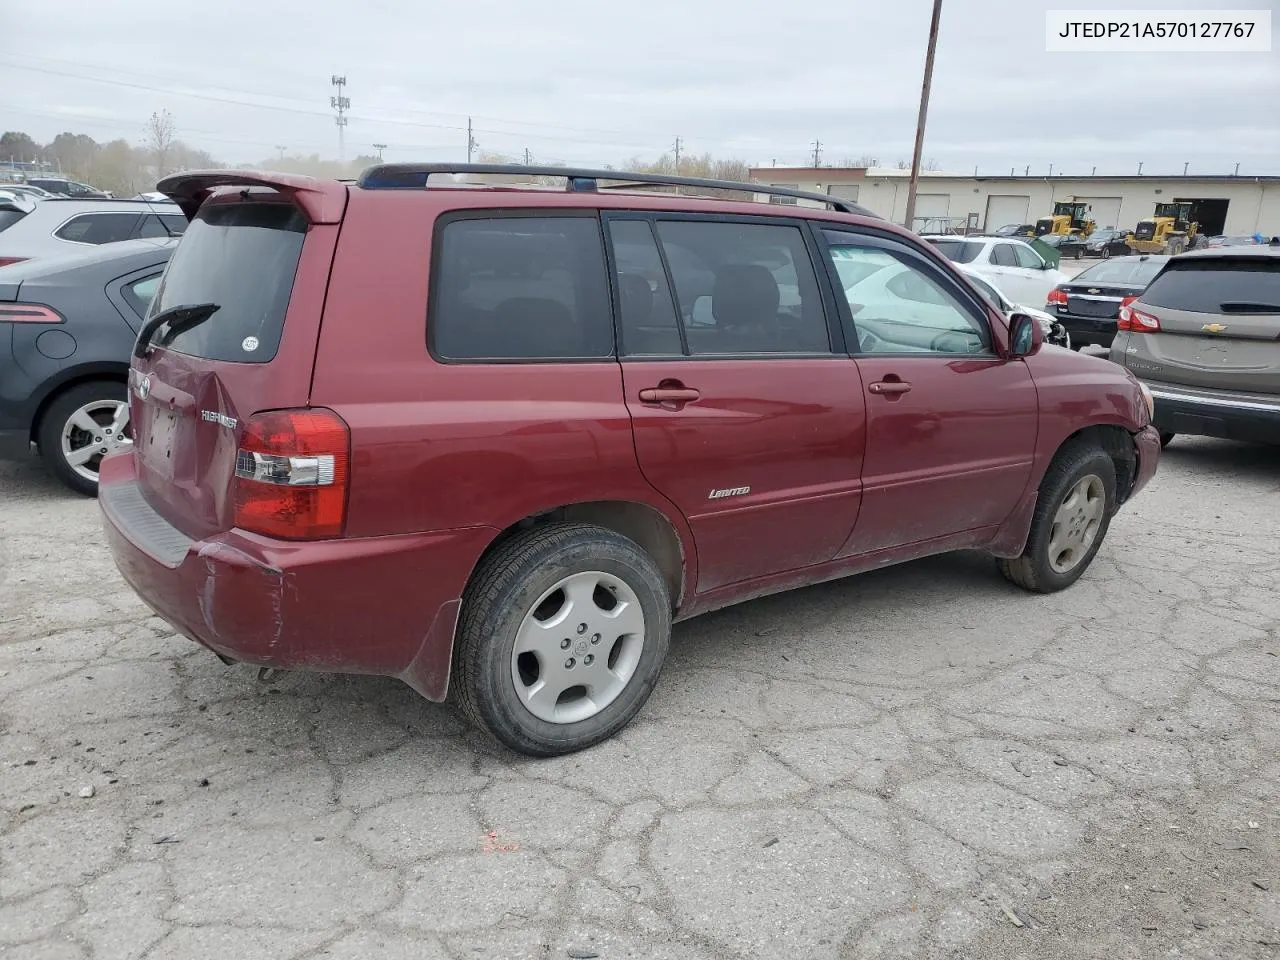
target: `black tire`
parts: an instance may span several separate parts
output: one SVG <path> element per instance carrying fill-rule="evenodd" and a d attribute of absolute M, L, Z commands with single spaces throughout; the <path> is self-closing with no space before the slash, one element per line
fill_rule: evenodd
<path fill-rule="evenodd" d="M 1082 247 L 1077 248 L 1074 254 L 1074 259 L 1078 260 L 1082 259 L 1084 255 L 1084 251 Z"/>
<path fill-rule="evenodd" d="M 127 386 L 119 381 L 101 380 L 79 384 L 59 395 L 45 411 L 37 431 L 37 444 L 41 457 L 57 479 L 70 489 L 87 496 L 96 496 L 98 487 L 96 479 L 90 480 L 76 471 L 62 452 L 61 439 L 71 417 L 84 406 L 97 402 L 127 401 Z M 96 457 L 89 465 L 96 474 L 96 464 L 100 457 Z"/>
<path fill-rule="evenodd" d="M 464 595 L 455 647 L 451 694 L 468 720 L 514 751 L 531 756 L 553 756 L 584 749 L 611 737 L 629 723 L 646 702 L 663 669 L 670 640 L 671 608 L 665 579 L 653 559 L 637 543 L 609 529 L 582 523 L 551 523 L 516 535 L 495 549 L 475 573 Z M 568 575 L 597 571 L 619 579 L 637 596 L 644 619 L 643 645 L 632 676 L 613 701 L 589 718 L 565 724 L 538 718 L 520 699 L 512 673 L 512 654 L 520 624 L 542 596 Z"/>
<path fill-rule="evenodd" d="M 1111 250 L 1109 245 L 1103 247 L 1101 253 L 1101 257 L 1104 259 L 1110 259 L 1112 255 Z"/>
<path fill-rule="evenodd" d="M 1160 444 L 1162 449 L 1168 446 L 1171 441 L 1175 438 L 1176 434 L 1171 432 L 1160 432 Z"/>
<path fill-rule="evenodd" d="M 1079 442 L 1060 451 L 1049 467 L 1040 485 L 1040 491 L 1027 542 L 1022 555 L 1014 559 L 998 559 L 998 568 L 1008 580 L 1031 592 L 1048 593 L 1062 590 L 1074 583 L 1089 566 L 1105 538 L 1115 506 L 1116 475 L 1114 463 L 1108 454 L 1097 446 L 1086 442 Z M 1101 480 L 1105 498 L 1104 508 L 1096 534 L 1088 550 L 1069 570 L 1062 572 L 1052 569 L 1049 560 L 1049 545 L 1055 515 L 1073 487 L 1090 474 Z"/>

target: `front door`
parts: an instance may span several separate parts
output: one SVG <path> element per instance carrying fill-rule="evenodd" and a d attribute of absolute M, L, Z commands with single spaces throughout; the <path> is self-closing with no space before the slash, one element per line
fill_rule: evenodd
<path fill-rule="evenodd" d="M 613 214 L 607 218 L 618 307 L 621 367 L 640 465 L 648 481 L 688 517 L 698 552 L 698 592 L 830 560 L 847 539 L 859 511 L 866 401 L 856 367 L 833 346 L 834 314 L 818 283 L 813 260 L 817 248 L 805 228 L 785 218 L 717 218 Z"/>
<path fill-rule="evenodd" d="M 847 305 L 846 338 L 855 356 L 867 402 L 867 450 L 863 468 L 863 501 L 856 528 L 837 555 L 856 555 L 998 526 L 1018 502 L 1030 477 L 1036 434 L 1037 394 L 1025 363 L 1000 357 L 994 347 L 989 309 L 972 291 L 923 254 L 896 239 L 873 233 L 827 230 L 825 235 L 833 278 Z"/>

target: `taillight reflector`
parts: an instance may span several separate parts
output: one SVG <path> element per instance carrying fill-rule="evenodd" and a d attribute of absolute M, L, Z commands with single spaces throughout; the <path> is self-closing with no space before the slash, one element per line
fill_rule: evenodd
<path fill-rule="evenodd" d="M 56 311 L 50 307 L 39 304 L 13 303 L 0 304 L 0 322 L 57 324 L 64 322 L 64 318 Z"/>
<path fill-rule="evenodd" d="M 1139 298 L 1135 295 L 1123 298 L 1117 318 L 1117 327 L 1118 331 L 1137 332 L 1160 332 L 1161 328 L 1159 319 L 1155 316 L 1138 309 L 1131 305 Z"/>
<path fill-rule="evenodd" d="M 326 409 L 311 408 L 273 411 L 251 417 L 246 423 L 237 456 L 235 476 L 235 525 L 241 529 L 283 539 L 317 539 L 341 536 L 345 521 L 348 487 L 350 438 L 348 425 L 335 413 Z"/>
<path fill-rule="evenodd" d="M 1056 287 L 1049 292 L 1046 303 L 1051 304 L 1066 305 L 1068 298 L 1065 290 Z"/>

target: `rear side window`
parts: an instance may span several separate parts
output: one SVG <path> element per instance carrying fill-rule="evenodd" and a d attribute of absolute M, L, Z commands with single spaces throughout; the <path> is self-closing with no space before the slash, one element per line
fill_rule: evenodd
<path fill-rule="evenodd" d="M 1008 266 L 1018 266 L 1018 262 L 1012 244 L 1000 243 L 993 247 L 989 257 L 990 262 L 997 265 Z"/>
<path fill-rule="evenodd" d="M 126 240 L 130 239 L 138 219 L 138 213 L 91 213 L 73 217 L 56 230 L 54 235 L 61 239 L 73 242 L 98 245 Z"/>
<path fill-rule="evenodd" d="M 1141 300 L 1149 305 L 1191 312 L 1235 314 L 1280 314 L 1280 257 L 1264 259 L 1238 259 L 1214 258 L 1175 260 L 1148 286 Z"/>
<path fill-rule="evenodd" d="M 1104 261 L 1077 274 L 1074 282 L 1081 283 L 1086 282 L 1096 284 L 1108 283 L 1146 285 L 1157 275 L 1166 262 L 1165 260 L 1122 259 Z"/>
<path fill-rule="evenodd" d="M 978 257 L 983 248 L 983 244 L 969 241 L 955 240 L 944 240 L 930 240 L 940 253 L 952 262 L 961 263 L 971 263 Z"/>
<path fill-rule="evenodd" d="M 221 308 L 203 322 L 184 328 L 161 327 L 153 340 L 156 344 L 186 355 L 213 360 L 266 363 L 276 354 L 308 224 L 300 210 L 291 204 L 272 202 L 203 205 L 175 251 L 152 302 L 152 314 L 180 306 L 216 303 Z"/>
<path fill-rule="evenodd" d="M 146 317 L 150 304 L 154 297 L 162 275 L 158 273 L 152 276 L 133 281 L 121 287 L 121 295 L 139 317 Z"/>
<path fill-rule="evenodd" d="M 1040 269 L 1044 267 L 1044 262 L 1033 250 L 1028 247 L 1020 245 L 1011 245 L 1019 267 L 1031 269 Z"/>
<path fill-rule="evenodd" d="M 0 232 L 6 229 L 26 216 L 26 212 L 19 209 L 12 209 L 0 208 Z"/>
<path fill-rule="evenodd" d="M 164 238 L 183 235 L 187 226 L 187 221 L 185 217 L 180 215 L 168 215 L 158 216 L 154 214 L 146 214 L 143 219 L 137 233 L 138 238 Z"/>
<path fill-rule="evenodd" d="M 446 222 L 439 230 L 429 318 L 429 345 L 434 355 L 444 360 L 485 361 L 591 360 L 611 357 L 614 353 L 612 317 L 599 223 L 594 216 L 463 218 Z"/>

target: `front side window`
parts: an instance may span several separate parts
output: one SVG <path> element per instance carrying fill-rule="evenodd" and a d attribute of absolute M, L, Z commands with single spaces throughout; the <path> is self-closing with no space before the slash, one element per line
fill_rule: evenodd
<path fill-rule="evenodd" d="M 684 333 L 689 355 L 798 354 L 830 353 L 831 344 L 817 279 L 802 232 L 794 225 L 689 220 L 685 221 L 657 221 L 656 230 L 674 283 L 674 301 Z"/>
<path fill-rule="evenodd" d="M 70 219 L 55 231 L 55 237 L 72 242 L 98 245 L 130 239 L 139 215 L 135 213 L 93 213 L 80 215 Z"/>
<path fill-rule="evenodd" d="M 866 354 L 913 354 L 918 353 L 980 355 L 989 354 L 987 327 L 911 253 L 891 247 L 860 243 L 847 235 L 829 234 L 831 260 L 851 315 L 858 352 Z"/>
<path fill-rule="evenodd" d="M 1017 244 L 1011 245 L 1019 267 L 1030 269 L 1043 269 L 1044 265 L 1044 261 L 1031 249 L 1023 245 Z M 1059 242 L 1067 242 L 1065 239 Z"/>
<path fill-rule="evenodd" d="M 588 216 L 464 218 L 445 223 L 439 232 L 428 336 L 433 354 L 444 360 L 491 361 L 579 360 L 608 358 L 614 354 L 612 316 L 598 219 Z"/>

